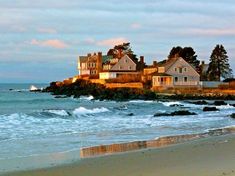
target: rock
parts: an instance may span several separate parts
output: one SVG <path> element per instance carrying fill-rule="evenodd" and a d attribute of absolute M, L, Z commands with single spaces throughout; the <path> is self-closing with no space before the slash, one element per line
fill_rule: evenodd
<path fill-rule="evenodd" d="M 235 104 L 228 104 L 231 106 L 235 107 Z"/>
<path fill-rule="evenodd" d="M 196 113 L 187 111 L 188 110 L 182 110 L 180 111 L 175 111 L 171 113 L 158 113 L 154 114 L 154 117 L 165 116 L 178 116 L 193 115 L 198 115 Z"/>
<path fill-rule="evenodd" d="M 69 97 L 65 95 L 65 96 L 58 95 L 53 98 L 67 98 Z"/>
<path fill-rule="evenodd" d="M 196 113 L 187 111 L 188 110 L 182 110 L 180 111 L 176 111 L 170 114 L 174 116 L 185 115 L 196 115 Z"/>
<path fill-rule="evenodd" d="M 235 113 L 232 113 L 230 116 L 230 117 L 235 119 Z"/>
<path fill-rule="evenodd" d="M 227 103 L 223 101 L 215 101 L 213 104 L 213 105 L 218 106 L 227 105 Z"/>
<path fill-rule="evenodd" d="M 206 111 L 218 111 L 220 110 L 215 107 L 204 107 L 203 109 L 204 113 Z"/>
<path fill-rule="evenodd" d="M 183 107 L 183 105 L 181 104 L 174 104 L 170 105 L 170 107 Z"/>
<path fill-rule="evenodd" d="M 155 112 L 154 117 L 166 116 L 170 116 L 170 114 L 168 113 L 156 113 Z"/>
<path fill-rule="evenodd" d="M 13 91 L 15 89 L 10 88 L 9 91 Z"/>
<path fill-rule="evenodd" d="M 134 116 L 134 113 L 130 113 L 128 114 L 126 115 L 128 116 Z"/>
<path fill-rule="evenodd" d="M 200 101 L 190 102 L 197 105 L 207 105 L 209 103 L 207 101 L 203 100 L 198 100 Z"/>

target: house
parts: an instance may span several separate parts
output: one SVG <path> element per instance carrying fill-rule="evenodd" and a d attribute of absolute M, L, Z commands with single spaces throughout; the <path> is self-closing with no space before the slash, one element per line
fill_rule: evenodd
<path fill-rule="evenodd" d="M 153 73 L 157 72 L 158 68 L 157 66 L 157 62 L 155 61 L 154 60 L 152 65 L 150 65 L 146 66 L 143 70 L 142 77 L 143 78 L 141 78 L 144 83 L 151 81 L 152 81 L 152 73 Z"/>
<path fill-rule="evenodd" d="M 194 67 L 187 62 L 186 62 L 183 58 L 179 57 L 177 58 L 173 58 L 169 60 L 168 60 L 164 63 L 158 65 L 158 71 L 152 74 L 152 86 L 155 87 L 167 88 L 170 87 L 196 87 L 200 86 L 200 76 L 194 68 Z"/>
<path fill-rule="evenodd" d="M 94 53 L 93 55 L 89 53 L 87 56 L 79 56 L 78 61 L 78 66 L 77 68 L 79 72 L 79 76 L 97 76 L 97 78 L 99 74 L 102 70 L 103 63 L 112 58 L 111 56 L 106 56 L 108 55 L 103 56 L 101 52 L 98 52 L 98 54 Z"/>
<path fill-rule="evenodd" d="M 112 58 L 106 61 L 103 65 L 103 71 L 99 73 L 99 79 L 111 79 L 116 78 L 122 75 L 135 75 L 140 73 L 138 72 L 137 71 L 137 64 L 127 55 L 125 55 L 119 59 L 117 58 Z"/>

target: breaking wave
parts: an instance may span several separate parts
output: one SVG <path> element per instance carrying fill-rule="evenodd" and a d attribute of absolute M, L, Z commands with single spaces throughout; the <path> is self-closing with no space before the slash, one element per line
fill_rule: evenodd
<path fill-rule="evenodd" d="M 57 115 L 62 116 L 69 116 L 69 113 L 67 111 L 63 110 L 47 110 L 43 111 L 46 112 Z"/>
<path fill-rule="evenodd" d="M 80 115 L 93 114 L 105 112 L 106 112 L 110 111 L 106 108 L 102 107 L 101 108 L 87 109 L 83 107 L 78 107 L 80 108 L 75 109 L 73 112 L 74 115 L 79 116 Z"/>

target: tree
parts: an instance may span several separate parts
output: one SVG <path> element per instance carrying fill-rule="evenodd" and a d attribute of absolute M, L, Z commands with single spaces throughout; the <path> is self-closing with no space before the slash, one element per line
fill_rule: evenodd
<path fill-rule="evenodd" d="M 141 63 L 141 61 L 139 61 L 136 54 L 135 55 L 130 45 L 130 43 L 125 43 L 118 45 L 114 46 L 114 48 L 110 49 L 109 50 L 107 53 L 108 56 L 113 56 L 113 58 L 119 58 L 119 59 L 123 57 L 124 55 L 128 55 L 136 64 L 136 69 L 140 71 L 141 69 L 142 71 L 145 66 L 146 66 L 145 63 Z"/>
<path fill-rule="evenodd" d="M 221 77 L 225 79 L 227 78 L 231 78 L 232 76 L 232 70 L 230 67 L 228 60 L 227 52 L 224 47 L 223 45 L 216 45 L 216 46 L 212 52 L 211 56 L 210 57 L 210 61 L 208 71 L 207 70 L 208 76 L 210 81 L 220 81 Z"/>
<path fill-rule="evenodd" d="M 182 58 L 193 66 L 194 66 L 194 67 L 199 73 L 199 66 L 200 62 L 201 61 L 197 60 L 197 55 L 195 55 L 196 53 L 192 47 L 186 47 L 182 48 L 181 46 L 176 46 L 178 47 L 173 47 L 170 52 L 168 56 L 169 59 L 177 57 L 182 57 Z"/>
<path fill-rule="evenodd" d="M 109 50 L 107 54 L 107 55 L 112 56 L 114 57 L 112 58 L 120 58 L 124 56 L 125 55 L 127 55 L 136 62 L 138 62 L 138 58 L 137 57 L 134 53 L 130 45 L 130 43 L 125 43 L 118 45 L 114 46 L 114 48 L 110 49 Z"/>

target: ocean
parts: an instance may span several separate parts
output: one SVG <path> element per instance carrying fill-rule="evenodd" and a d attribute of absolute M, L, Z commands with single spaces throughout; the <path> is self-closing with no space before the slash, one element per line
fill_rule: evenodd
<path fill-rule="evenodd" d="M 103 101 L 93 100 L 93 96 L 82 97 L 78 99 L 72 98 L 66 98 L 58 99 L 48 93 L 37 93 L 29 92 L 29 88 L 31 84 L 0 84 L 0 173 L 5 166 L 1 168 L 7 160 L 14 160 L 21 157 L 40 156 L 51 156 L 55 157 L 62 153 L 73 151 L 77 152 L 76 158 L 79 158 L 79 149 L 83 147 L 140 140 L 154 139 L 159 137 L 172 135 L 191 134 L 207 132 L 213 129 L 222 128 L 235 125 L 235 119 L 230 118 L 229 115 L 235 112 L 235 107 L 229 105 L 217 106 L 220 111 L 212 112 L 203 112 L 202 110 L 205 105 L 196 105 L 186 101 L 144 101 L 140 100 L 120 102 L 112 101 Z M 155 113 L 173 112 L 177 110 L 186 110 L 197 113 L 197 115 L 187 116 L 170 116 L 154 117 Z M 38 87 L 46 87 L 46 84 L 33 84 Z M 65 160 L 68 158 L 57 158 L 57 160 Z M 181 105 L 172 107 L 174 104 Z M 229 103 L 235 103 L 231 100 Z"/>

